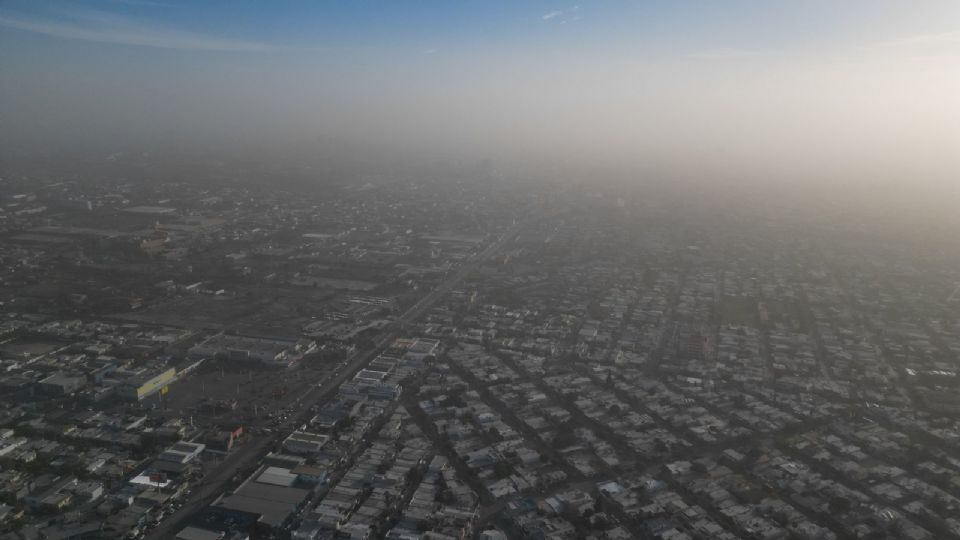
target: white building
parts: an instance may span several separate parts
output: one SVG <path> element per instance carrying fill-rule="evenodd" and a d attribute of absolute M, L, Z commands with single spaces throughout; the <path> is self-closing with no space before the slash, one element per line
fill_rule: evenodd
<path fill-rule="evenodd" d="M 180 441 L 161 453 L 158 457 L 159 460 L 182 464 L 188 463 L 196 458 L 202 453 L 205 448 L 204 444 Z"/>

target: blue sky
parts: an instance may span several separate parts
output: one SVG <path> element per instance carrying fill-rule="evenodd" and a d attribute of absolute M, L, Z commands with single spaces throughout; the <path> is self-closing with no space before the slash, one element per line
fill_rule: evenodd
<path fill-rule="evenodd" d="M 447 1 L 135 0 L 8 0 L 0 3 L 0 61 L 8 75 L 21 77 L 24 84 L 47 82 L 109 85 L 134 76 L 162 87 L 230 80 L 254 83 L 268 79 L 294 83 L 320 71 L 329 75 L 320 87 L 347 92 L 376 85 L 410 85 L 419 77 L 441 81 L 474 68 L 490 70 L 501 64 L 521 64 L 515 69 L 528 70 L 539 63 L 567 63 L 572 70 L 613 60 L 666 63 L 681 62 L 765 61 L 820 57 L 822 61 L 890 44 L 929 39 L 928 48 L 956 47 L 960 41 L 960 4 L 952 0 L 867 0 L 778 2 L 733 0 L 724 2 L 691 0 L 566 2 L 532 0 L 519 2 Z"/>
<path fill-rule="evenodd" d="M 952 153 L 945 142 L 956 133 L 960 105 L 960 3 L 955 0 L 701 0 L 563 2 L 534 0 L 502 2 L 489 1 L 123 0 L 0 0 L 0 72 L 0 140 L 24 145 L 52 137 L 101 137 L 105 140 L 198 136 L 291 137 L 333 136 L 439 149 L 477 147 L 481 152 L 586 153 L 600 160 L 650 156 L 669 162 L 694 150 L 706 161 L 734 170 L 761 152 L 764 172 L 787 159 L 793 165 L 818 160 L 846 172 L 843 155 L 861 159 L 907 145 L 920 160 L 940 164 Z M 896 170 L 916 169 L 917 162 L 902 162 Z M 942 166 L 933 172 L 941 176 L 956 170 Z"/>
<path fill-rule="evenodd" d="M 43 45 L 55 49 L 76 48 L 80 42 L 142 48 L 144 57 L 153 49 L 241 53 L 270 52 L 288 55 L 354 51 L 407 52 L 441 51 L 462 52 L 522 50 L 531 51 L 546 47 L 584 47 L 620 46 L 630 50 L 641 48 L 657 54 L 694 53 L 698 50 L 776 50 L 867 45 L 877 41 L 901 39 L 921 35 L 948 35 L 959 30 L 957 2 L 946 0 L 905 1 L 868 0 L 780 2 L 732 0 L 727 2 L 679 0 L 641 1 L 600 1 L 582 4 L 535 0 L 521 2 L 459 1 L 301 1 L 63 0 L 57 1 L 13 0 L 0 3 L 0 23 L 6 44 Z"/>

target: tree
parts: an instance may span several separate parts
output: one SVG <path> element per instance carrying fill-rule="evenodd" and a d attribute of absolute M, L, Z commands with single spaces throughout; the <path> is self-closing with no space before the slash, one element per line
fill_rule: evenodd
<path fill-rule="evenodd" d="M 511 475 L 513 471 L 509 464 L 504 461 L 498 461 L 494 466 L 494 474 L 495 478 L 500 479 L 505 478 Z"/>
<path fill-rule="evenodd" d="M 844 514 L 850 511 L 852 507 L 852 502 L 844 496 L 833 496 L 830 501 L 828 507 L 831 513 L 836 514 Z"/>

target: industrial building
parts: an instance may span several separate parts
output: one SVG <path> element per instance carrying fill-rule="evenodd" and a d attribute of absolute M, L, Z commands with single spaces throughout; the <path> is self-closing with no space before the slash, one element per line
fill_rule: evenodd
<path fill-rule="evenodd" d="M 85 377 L 76 375 L 71 375 L 61 372 L 57 372 L 41 380 L 37 383 L 40 389 L 44 394 L 52 396 L 63 396 L 68 395 L 81 389 L 88 383 Z"/>
<path fill-rule="evenodd" d="M 186 464 L 198 457 L 205 449 L 205 444 L 194 443 L 185 441 L 181 441 L 176 443 L 163 452 L 158 456 L 158 460 L 167 461 L 179 464 Z"/>
<path fill-rule="evenodd" d="M 296 475 L 290 474 L 289 470 L 277 467 L 262 467 L 231 494 L 223 497 L 214 503 L 213 507 L 220 510 L 253 514 L 258 516 L 258 523 L 269 528 L 278 528 L 291 517 L 298 508 L 307 500 L 310 490 L 292 486 Z"/>
<path fill-rule="evenodd" d="M 283 449 L 294 454 L 307 455 L 318 453 L 329 440 L 330 436 L 302 431 L 296 431 L 284 440 L 283 445 Z"/>
<path fill-rule="evenodd" d="M 288 368 L 301 359 L 304 355 L 314 351 L 316 347 L 315 342 L 307 340 L 289 340 L 227 335 L 222 333 L 210 337 L 189 349 L 189 355 L 194 358 L 224 358 L 235 361 L 257 363 L 266 367 L 277 368 Z"/>
<path fill-rule="evenodd" d="M 177 374 L 176 369 L 171 367 L 163 370 L 151 370 L 145 368 L 133 371 L 125 370 L 118 370 L 113 377 L 118 380 L 116 391 L 119 397 L 132 401 L 140 401 L 163 389 L 169 384 L 175 381 Z"/>

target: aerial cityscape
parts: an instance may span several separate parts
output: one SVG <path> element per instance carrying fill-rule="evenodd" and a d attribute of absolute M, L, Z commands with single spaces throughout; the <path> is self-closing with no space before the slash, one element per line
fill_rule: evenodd
<path fill-rule="evenodd" d="M 948 538 L 960 535 L 960 433 L 956 365 L 960 344 L 957 266 L 895 252 L 855 231 L 816 231 L 809 222 L 829 223 L 829 214 L 802 216 L 757 230 L 763 210 L 710 213 L 716 202 L 685 196 L 685 216 L 674 215 L 675 200 L 652 198 L 642 190 L 559 189 L 549 195 L 482 175 L 465 179 L 409 180 L 344 186 L 320 196 L 235 183 L 154 183 L 33 177 L 3 178 L 2 409 L 0 495 L 7 538 L 235 538 L 240 537 L 343 538 L 757 538 Z"/>
<path fill-rule="evenodd" d="M 496 8 L 412 3 L 418 26 L 400 29 L 410 15 L 393 3 L 280 7 L 202 7 L 142 0 L 0 5 L 0 113 L 0 254 L 0 540 L 140 539 L 157 540 L 461 540 L 729 540 L 960 539 L 960 161 L 960 92 L 957 29 L 929 34 L 918 57 L 865 46 L 851 77 L 905 77 L 867 98 L 851 80 L 813 74 L 810 86 L 835 84 L 835 99 L 814 93 L 799 110 L 760 73 L 776 63 L 802 79 L 814 58 L 836 67 L 849 57 L 770 58 L 806 39 L 841 49 L 837 36 L 862 36 L 879 27 L 931 31 L 960 11 L 951 2 L 877 2 L 885 16 L 856 25 L 869 1 L 837 9 L 837 20 L 778 41 L 766 52 L 701 46 L 666 67 L 671 40 L 660 36 L 656 72 L 677 79 L 613 90 L 623 73 L 603 62 L 603 50 L 570 54 L 572 70 L 599 79 L 556 89 L 539 102 L 526 92 L 553 85 L 553 68 L 525 73 L 517 58 L 534 50 L 552 56 L 579 39 L 659 32 L 632 17 L 650 15 L 669 27 L 687 15 L 760 40 L 760 28 L 693 2 L 640 2 L 635 8 L 540 4 Z M 315 126 L 308 130 L 307 73 L 265 81 L 308 55 L 325 55 L 329 38 L 347 60 L 331 63 Z M 730 2 L 781 29 L 831 19 L 824 2 L 762 11 L 758 2 Z M 485 53 L 504 59 L 502 86 L 492 84 L 486 63 L 472 79 L 433 57 Z M 250 33 L 230 39 L 196 29 L 216 15 Z M 306 45 L 269 41 L 305 31 L 312 20 L 332 35 Z M 701 112 L 672 89 L 706 79 Z M 495 18 L 580 33 L 559 37 L 512 22 L 499 32 L 484 25 Z M 398 45 L 417 48 L 406 75 L 393 79 Z M 820 104 L 850 113 L 835 124 L 803 107 Z M 639 92 L 653 107 L 618 119 Z M 272 94 L 287 81 L 303 84 L 286 99 Z M 919 63 L 940 86 L 911 80 Z M 498 38 L 519 49 L 499 57 Z M 727 108 L 759 98 L 756 111 Z M 783 116 L 767 123 L 768 108 L 784 107 Z M 902 152 L 886 152 L 888 142 L 903 139 Z M 707 115 L 697 130 L 685 113 Z M 434 28 L 431 44 L 411 35 Z M 157 82 L 170 69 L 179 82 Z"/>

